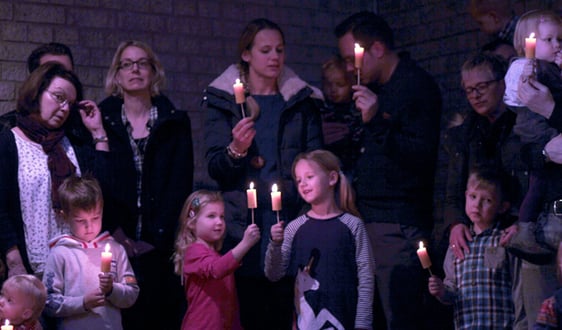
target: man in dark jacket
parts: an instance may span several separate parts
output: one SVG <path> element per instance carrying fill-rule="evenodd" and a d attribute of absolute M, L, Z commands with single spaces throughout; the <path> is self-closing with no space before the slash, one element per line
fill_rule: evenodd
<path fill-rule="evenodd" d="M 364 136 L 361 154 L 357 162 L 354 181 L 359 209 L 366 223 L 374 251 L 376 266 L 376 285 L 385 316 L 375 315 L 375 319 L 386 318 L 388 329 L 418 329 L 422 318 L 422 303 L 426 276 L 416 255 L 416 249 L 419 241 L 427 242 L 432 228 L 433 182 L 438 144 L 441 104 L 440 90 L 432 77 L 408 58 L 400 56 L 394 49 L 393 32 L 383 18 L 371 12 L 361 12 L 351 16 L 338 25 L 335 30 L 341 54 L 347 64 L 348 71 L 354 71 L 354 43 L 364 47 L 364 55 L 360 74 L 361 84 L 353 86 L 353 98 L 364 122 Z"/>

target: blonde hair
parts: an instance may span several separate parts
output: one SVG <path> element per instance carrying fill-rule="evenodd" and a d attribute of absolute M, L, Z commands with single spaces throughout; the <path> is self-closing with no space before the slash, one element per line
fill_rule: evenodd
<path fill-rule="evenodd" d="M 352 81 L 348 79 L 351 77 L 350 76 L 347 72 L 346 68 L 346 64 L 345 62 L 341 57 L 337 56 L 333 56 L 325 62 L 323 63 L 322 68 L 322 77 L 324 81 L 332 72 L 337 71 L 343 73 L 346 78 L 347 78 L 350 83 Z"/>
<path fill-rule="evenodd" d="M 187 247 L 197 240 L 194 230 L 196 222 L 201 210 L 207 205 L 211 203 L 224 203 L 221 193 L 217 191 L 199 190 L 194 192 L 188 197 L 183 206 L 179 219 L 179 226 L 175 242 L 175 251 L 172 257 L 174 265 L 174 272 L 182 277 L 182 284 L 183 282 L 183 268 L 185 251 Z M 219 241 L 214 247 L 217 251 L 221 249 L 222 245 L 222 241 Z"/>
<path fill-rule="evenodd" d="M 338 177 L 338 182 L 336 183 L 336 187 L 339 185 L 337 192 L 339 199 L 337 200 L 339 208 L 355 216 L 360 217 L 360 215 L 355 204 L 355 193 L 348 179 L 342 172 L 339 159 L 332 152 L 325 150 L 320 149 L 298 154 L 292 164 L 292 173 L 295 180 L 295 170 L 297 163 L 301 160 L 305 160 L 313 162 L 317 164 L 327 173 L 329 173 L 333 171 L 337 173 Z"/>
<path fill-rule="evenodd" d="M 38 278 L 33 275 L 27 274 L 20 274 L 8 278 L 3 284 L 2 288 L 8 287 L 17 290 L 23 294 L 28 300 L 29 307 L 31 308 L 32 312 L 30 319 L 34 320 L 38 320 L 45 306 L 47 295 L 47 291 L 45 285 Z"/>
<path fill-rule="evenodd" d="M 552 22 L 559 25 L 562 25 L 562 19 L 557 13 L 551 10 L 533 10 L 525 13 L 520 17 L 515 28 L 513 44 L 518 56 L 525 56 L 525 40 L 533 31 L 537 36 L 538 39 L 538 28 L 539 24 L 547 22 Z"/>
<path fill-rule="evenodd" d="M 143 42 L 134 40 L 121 42 L 116 51 L 113 58 L 105 80 L 105 90 L 107 94 L 122 97 L 123 95 L 123 90 L 115 78 L 120 68 L 121 56 L 125 49 L 129 47 L 136 47 L 145 51 L 150 61 L 153 72 L 153 75 L 150 88 L 151 92 L 151 96 L 156 96 L 160 94 L 160 90 L 165 86 L 165 75 L 163 67 L 157 56 L 147 44 Z"/>

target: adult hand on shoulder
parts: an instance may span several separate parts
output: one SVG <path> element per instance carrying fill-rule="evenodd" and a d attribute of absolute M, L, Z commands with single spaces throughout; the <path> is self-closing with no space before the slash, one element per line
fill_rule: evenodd
<path fill-rule="evenodd" d="M 550 161 L 555 163 L 558 164 L 562 164 L 562 134 L 559 134 L 553 138 L 545 145 L 544 149 L 548 155 Z"/>
<path fill-rule="evenodd" d="M 507 228 L 502 231 L 502 233 L 499 244 L 502 246 L 506 246 L 514 235 L 518 232 L 519 228 L 517 224 L 513 224 Z"/>
<path fill-rule="evenodd" d="M 467 241 L 472 241 L 473 239 L 469 229 L 465 224 L 460 223 L 455 225 L 451 228 L 449 240 L 450 244 L 450 248 L 451 248 L 454 254 L 458 259 L 463 260 L 465 254 L 470 252 Z"/>
<path fill-rule="evenodd" d="M 232 130 L 232 134 L 233 138 L 232 143 L 232 147 L 238 152 L 242 153 L 248 150 L 256 134 L 256 131 L 254 127 L 254 121 L 250 117 L 246 117 L 239 121 Z"/>
<path fill-rule="evenodd" d="M 378 100 L 378 96 L 368 88 L 362 85 L 353 85 L 352 88 L 354 92 L 353 95 L 353 99 L 355 102 L 356 108 L 361 111 L 362 117 L 362 121 L 365 123 L 369 123 L 376 114 L 378 110 L 379 105 Z"/>
<path fill-rule="evenodd" d="M 532 111 L 539 114 L 548 119 L 551 115 L 554 109 L 555 103 L 551 93 L 547 87 L 539 82 L 533 77 L 528 77 L 530 78 L 521 80 L 518 85 L 518 95 L 522 103 Z"/>
<path fill-rule="evenodd" d="M 7 252 L 6 257 L 6 265 L 8 269 L 8 277 L 11 277 L 16 275 L 27 274 L 27 271 L 24 266 L 23 261 L 19 252 L 18 248 L 12 248 Z"/>

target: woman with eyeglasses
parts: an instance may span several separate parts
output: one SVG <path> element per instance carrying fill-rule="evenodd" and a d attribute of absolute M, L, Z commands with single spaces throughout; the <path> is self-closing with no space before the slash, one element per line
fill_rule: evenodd
<path fill-rule="evenodd" d="M 515 113 L 507 109 L 503 101 L 505 89 L 504 77 L 507 70 L 507 62 L 498 55 L 480 53 L 469 57 L 461 67 L 461 84 L 471 108 L 462 124 L 446 131 L 443 142 L 444 147 L 449 157 L 444 214 L 445 227 L 449 234 L 448 239 L 449 246 L 456 257 L 462 259 L 469 255 L 467 241 L 472 240 L 473 233 L 470 229 L 468 220 L 464 211 L 465 192 L 468 173 L 474 166 L 486 167 L 501 171 L 510 176 L 510 194 L 507 198 L 513 207 L 500 224 L 505 231 L 501 243 L 509 236 L 513 234 L 514 227 L 510 226 L 517 217 L 517 210 L 529 185 L 528 168 L 520 158 L 522 143 L 513 129 L 516 117 Z M 522 298 L 514 291 L 514 302 L 516 307 L 522 307 Z M 519 315 L 516 315 L 516 320 L 520 320 Z M 441 251 L 444 255 L 446 247 Z"/>
<path fill-rule="evenodd" d="M 293 287 L 289 279 L 285 278 L 278 282 L 269 282 L 264 273 L 264 260 L 271 226 L 278 221 L 277 213 L 272 210 L 270 191 L 275 183 L 281 192 L 282 203 L 279 218 L 283 221 L 293 220 L 303 205 L 292 179 L 291 168 L 293 160 L 298 153 L 320 148 L 322 144 L 321 120 L 319 112 L 322 96 L 319 90 L 310 86 L 285 65 L 285 39 L 280 26 L 266 19 L 257 19 L 250 22 L 243 31 L 238 42 L 238 64 L 231 65 L 207 87 L 204 97 L 204 109 L 207 114 L 205 132 L 206 152 L 209 174 L 217 182 L 225 200 L 227 232 L 223 247 L 226 252 L 240 241 L 245 228 L 253 221 L 246 199 L 246 190 L 252 181 L 257 191 L 257 207 L 254 211 L 254 221 L 261 229 L 262 241 L 251 249 L 235 275 L 239 300 L 242 326 L 246 329 L 290 329 L 292 320 L 292 295 Z M 239 102 L 244 101 L 234 96 L 233 85 L 239 78 L 245 88 L 244 112 Z"/>
<path fill-rule="evenodd" d="M 134 306 L 123 311 L 123 324 L 126 329 L 179 329 L 185 310 L 184 301 L 179 277 L 175 276 L 170 258 L 174 250 L 173 244 L 179 215 L 184 201 L 192 191 L 193 173 L 193 157 L 190 119 L 185 111 L 177 110 L 171 101 L 161 93 L 164 83 L 164 70 L 157 56 L 147 44 L 139 41 L 125 41 L 118 46 L 108 71 L 105 86 L 108 97 L 99 104 L 108 138 L 110 150 L 118 155 L 115 160 L 113 188 L 104 208 L 104 221 L 109 221 L 115 229 L 114 236 L 126 249 L 141 289 L 139 297 Z"/>
<path fill-rule="evenodd" d="M 42 277 L 49 249 L 49 240 L 68 231 L 67 227 L 62 220 L 57 189 L 65 178 L 89 172 L 97 176 L 104 175 L 101 171 L 105 168 L 108 146 L 100 112 L 93 101 L 83 99 L 82 85 L 77 76 L 58 63 L 48 62 L 32 72 L 20 88 L 17 101 L 16 124 L 15 128 L 3 130 L 0 134 L 0 248 L 8 268 L 8 276 L 27 273 Z M 83 136 L 72 135 L 73 130 L 67 130 L 69 116 L 72 111 L 79 112 L 83 124 L 91 137 L 86 141 Z M 89 142 L 99 140 L 94 146 Z"/>

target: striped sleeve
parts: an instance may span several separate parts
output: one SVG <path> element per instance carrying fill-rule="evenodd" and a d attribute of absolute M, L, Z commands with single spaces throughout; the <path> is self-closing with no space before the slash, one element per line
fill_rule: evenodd
<path fill-rule="evenodd" d="M 355 320 L 355 328 L 368 329 L 372 329 L 373 313 L 372 309 L 374 293 L 374 286 L 375 262 L 366 229 L 362 220 L 350 214 L 347 213 L 341 216 L 341 220 L 349 229 L 353 234 L 355 241 L 356 248 L 355 253 L 355 257 L 357 265 L 358 279 L 358 291 L 357 312 Z"/>
<path fill-rule="evenodd" d="M 284 241 L 280 244 L 270 241 L 266 250 L 264 271 L 267 278 L 272 281 L 277 281 L 286 275 L 287 269 L 289 265 L 291 255 L 292 243 L 296 233 L 300 227 L 307 219 L 306 215 L 302 215 L 289 223 L 284 231 Z"/>

